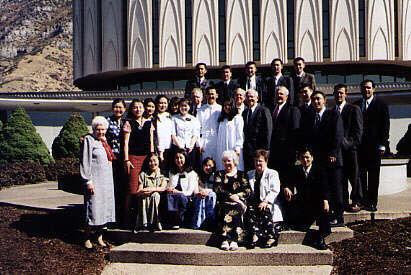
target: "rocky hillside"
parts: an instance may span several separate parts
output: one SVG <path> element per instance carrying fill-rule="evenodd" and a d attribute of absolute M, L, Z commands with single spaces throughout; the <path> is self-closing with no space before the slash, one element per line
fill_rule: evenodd
<path fill-rule="evenodd" d="M 0 92 L 22 92 L 45 91 L 63 91 L 76 89 L 72 83 L 72 0 L 0 0 Z"/>

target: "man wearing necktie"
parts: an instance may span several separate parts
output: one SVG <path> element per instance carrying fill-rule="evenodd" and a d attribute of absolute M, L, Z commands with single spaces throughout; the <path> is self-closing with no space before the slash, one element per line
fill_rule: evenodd
<path fill-rule="evenodd" d="M 264 97 L 266 94 L 266 88 L 265 81 L 261 78 L 256 75 L 257 71 L 256 63 L 253 61 L 249 61 L 245 66 L 245 76 L 238 81 L 240 87 L 245 90 L 247 91 L 251 89 L 251 90 L 255 90 L 258 92 L 259 102 L 264 102 Z"/>
<path fill-rule="evenodd" d="M 221 75 L 222 81 L 219 82 L 215 85 L 218 95 L 217 103 L 221 105 L 227 97 L 228 98 L 230 99 L 235 97 L 234 96 L 236 89 L 240 87 L 239 86 L 236 81 L 235 82 L 232 78 L 231 66 L 225 65 L 221 67 Z"/>
<path fill-rule="evenodd" d="M 290 227 L 297 230 L 308 231 L 315 219 L 319 228 L 319 235 L 312 245 L 318 249 L 323 250 L 328 249 L 324 239 L 331 231 L 328 216 L 330 210 L 329 199 L 329 186 L 327 182 L 327 178 L 326 171 L 322 168 L 315 164 L 315 160 L 311 148 L 305 146 L 298 154 L 300 165 L 293 167 L 293 169 L 289 174 L 287 179 L 284 183 L 284 198 L 285 220 Z"/>
<path fill-rule="evenodd" d="M 363 128 L 363 120 L 361 111 L 359 107 L 355 105 L 349 104 L 346 100 L 347 94 L 348 96 L 347 86 L 343 84 L 339 84 L 334 87 L 334 97 L 336 104 L 335 108 L 340 114 L 343 121 L 344 129 L 344 136 L 342 144 L 343 160 L 343 196 L 345 209 L 354 212 L 360 211 L 360 204 L 362 201 L 362 191 L 360 179 L 358 159 L 358 152 L 361 141 Z M 351 195 L 352 205 L 349 204 L 348 181 L 349 180 L 352 187 Z"/>
<path fill-rule="evenodd" d="M 287 173 L 290 167 L 293 167 L 296 159 L 296 136 L 300 126 L 300 121 L 301 117 L 299 109 L 291 105 L 288 100 L 289 90 L 284 86 L 278 86 L 276 93 L 276 100 L 273 115 L 273 128 L 271 138 L 271 143 L 269 161 L 269 167 L 278 171 L 281 178 Z"/>
<path fill-rule="evenodd" d="M 305 67 L 305 62 L 303 58 L 302 57 L 298 57 L 294 59 L 294 68 L 295 72 L 292 76 L 293 81 L 295 90 L 296 92 L 294 98 L 294 105 L 299 107 L 301 98 L 300 94 L 301 92 L 301 88 L 306 85 L 310 85 L 315 92 L 315 89 L 316 83 L 314 75 L 307 73 L 304 71 Z"/>
<path fill-rule="evenodd" d="M 246 102 L 249 107 L 245 109 L 242 114 L 244 121 L 244 147 L 243 145 L 244 163 L 245 171 L 253 170 L 254 166 L 254 161 L 253 159 L 254 153 L 257 149 L 261 149 L 270 150 L 270 145 L 272 130 L 272 118 L 270 112 L 267 108 L 263 106 L 258 103 L 258 92 L 254 90 L 248 90 L 246 93 Z"/>
<path fill-rule="evenodd" d="M 185 92 L 184 97 L 186 98 L 190 98 L 191 96 L 192 90 L 195 88 L 199 88 L 202 90 L 203 94 L 203 103 L 205 103 L 205 92 L 207 88 L 213 86 L 213 82 L 207 79 L 206 80 L 207 69 L 207 65 L 204 63 L 197 63 L 195 67 L 195 75 L 193 79 L 187 81 L 185 89 Z"/>
<path fill-rule="evenodd" d="M 279 86 L 284 86 L 288 89 L 289 93 L 287 102 L 292 105 L 294 102 L 294 87 L 293 80 L 288 76 L 284 76 L 282 73 L 283 66 L 283 62 L 280 58 L 275 58 L 271 63 L 271 68 L 273 75 L 268 79 L 266 83 L 266 87 L 267 95 L 264 96 L 264 105 L 271 110 L 272 112 L 275 104 L 275 97 L 276 91 Z"/>
<path fill-rule="evenodd" d="M 324 93 L 317 91 L 312 94 L 312 103 L 316 113 L 302 117 L 300 126 L 301 130 L 300 144 L 303 146 L 310 146 L 313 151 L 315 163 L 319 166 L 325 169 L 330 191 L 331 226 L 344 226 L 344 210 L 342 180 L 342 171 L 343 163 L 341 146 L 344 134 L 344 129 L 342 120 L 339 113 L 334 109 L 326 110 L 326 99 Z"/>
<path fill-rule="evenodd" d="M 377 211 L 379 181 L 381 160 L 381 159 L 389 145 L 389 138 L 390 120 L 389 111 L 386 104 L 374 95 L 375 89 L 375 83 L 371 80 L 364 80 L 360 85 L 363 98 L 353 103 L 363 109 L 363 134 L 359 152 L 360 177 L 362 186 L 363 196 L 363 204 L 365 208 L 370 211 Z"/>

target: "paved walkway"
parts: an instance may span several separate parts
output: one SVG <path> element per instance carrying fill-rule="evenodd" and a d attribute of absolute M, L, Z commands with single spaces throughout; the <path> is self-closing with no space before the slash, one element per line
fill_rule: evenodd
<path fill-rule="evenodd" d="M 5 203 L 18 206 L 23 206 L 42 209 L 55 210 L 78 204 L 83 204 L 83 196 L 73 194 L 58 190 L 57 182 L 48 182 L 46 183 L 13 187 L 0 190 L 0 203 Z M 378 210 L 376 214 L 401 213 L 411 213 L 411 178 L 408 178 L 408 189 L 402 192 L 396 194 L 381 196 L 379 197 Z M 369 213 L 366 211 L 361 211 L 360 214 Z"/>

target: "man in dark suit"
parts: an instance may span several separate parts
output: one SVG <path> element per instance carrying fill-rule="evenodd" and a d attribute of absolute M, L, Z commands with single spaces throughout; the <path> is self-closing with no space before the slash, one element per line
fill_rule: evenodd
<path fill-rule="evenodd" d="M 194 116 L 197 116 L 197 113 L 200 108 L 201 108 L 203 100 L 203 91 L 199 88 L 193 88 L 190 98 L 190 109 L 189 113 Z"/>
<path fill-rule="evenodd" d="M 314 108 L 311 101 L 311 97 L 313 93 L 314 92 L 312 87 L 310 85 L 306 84 L 301 87 L 300 96 L 300 100 L 301 102 L 299 106 L 298 107 L 302 116 L 305 116 L 306 112 L 312 113 L 315 112 Z"/>
<path fill-rule="evenodd" d="M 215 86 L 216 89 L 218 94 L 218 101 L 217 99 L 218 104 L 222 105 L 224 99 L 229 98 L 229 99 L 234 98 L 234 96 L 236 89 L 240 87 L 239 86 L 233 79 L 232 81 L 232 76 L 231 67 L 227 65 L 224 65 L 221 69 L 222 81 L 218 82 Z"/>
<path fill-rule="evenodd" d="M 289 168 L 294 166 L 296 158 L 296 137 L 300 124 L 300 118 L 301 118 L 299 109 L 293 106 L 287 101 L 288 97 L 288 89 L 284 86 L 278 86 L 276 94 L 276 104 L 272 113 L 273 128 L 271 137 L 269 163 L 269 167 L 278 171 L 282 179 Z"/>
<path fill-rule="evenodd" d="M 329 194 L 326 173 L 323 168 L 313 164 L 314 157 L 310 148 L 306 147 L 299 152 L 298 154 L 301 165 L 295 166 L 289 175 L 288 180 L 284 182 L 284 189 L 283 189 L 285 200 L 284 208 L 285 210 L 285 221 L 292 228 L 299 230 L 307 231 L 315 220 L 319 226 L 319 237 L 314 244 L 315 247 L 321 250 L 327 249 L 324 238 L 331 233 L 328 214 L 330 209 L 329 206 Z M 292 193 L 295 188 L 297 190 L 296 194 Z"/>
<path fill-rule="evenodd" d="M 362 100 L 353 103 L 361 108 L 363 115 L 363 135 L 359 153 L 360 176 L 364 198 L 363 204 L 368 211 L 377 211 L 379 181 L 381 158 L 389 144 L 388 140 L 389 138 L 390 121 L 388 106 L 374 95 L 375 89 L 375 83 L 371 80 L 364 80 L 361 85 Z M 368 174 L 368 181 L 367 178 L 367 172 Z"/>
<path fill-rule="evenodd" d="M 187 81 L 186 84 L 184 97 L 186 98 L 190 98 L 191 96 L 192 90 L 195 88 L 199 88 L 202 90 L 203 94 L 203 102 L 205 105 L 205 93 L 206 89 L 213 86 L 213 82 L 205 78 L 207 71 L 207 65 L 204 63 L 197 63 L 195 67 L 195 75 L 193 79 Z"/>
<path fill-rule="evenodd" d="M 283 65 L 283 61 L 279 58 L 275 58 L 271 63 L 271 68 L 274 75 L 268 79 L 266 83 L 266 89 L 267 93 L 264 97 L 264 105 L 270 109 L 270 112 L 274 110 L 276 91 L 279 86 L 284 86 L 288 89 L 289 93 L 287 102 L 292 105 L 294 101 L 294 87 L 293 80 L 289 77 L 282 74 Z"/>
<path fill-rule="evenodd" d="M 325 106 L 326 100 L 324 93 L 319 91 L 315 91 L 312 96 L 312 103 L 315 110 L 315 114 L 307 115 L 302 117 L 300 126 L 303 137 L 301 140 L 303 143 L 312 147 L 315 161 L 315 163 L 326 170 L 327 174 L 328 182 L 330 189 L 330 207 L 332 211 L 332 216 L 331 226 L 344 226 L 344 220 L 343 216 L 344 212 L 342 178 L 342 171 L 343 163 L 341 146 L 344 134 L 344 129 L 342 120 L 339 114 L 335 109 L 327 110 Z"/>
<path fill-rule="evenodd" d="M 346 209 L 352 212 L 357 212 L 361 210 L 360 205 L 362 198 L 362 192 L 359 174 L 358 154 L 359 146 L 360 147 L 363 128 L 363 120 L 361 110 L 358 106 L 350 104 L 346 101 L 347 93 L 347 86 L 343 84 L 339 84 L 334 87 L 334 93 L 333 93 L 336 104 L 335 108 L 340 114 L 343 121 L 344 129 L 344 137 L 342 142 L 343 164 L 343 198 L 345 209 Z M 351 196 L 352 204 L 349 206 L 348 183 L 348 179 L 350 182 L 352 187 Z"/>
<path fill-rule="evenodd" d="M 246 91 L 250 90 L 256 90 L 258 93 L 259 101 L 261 104 L 266 99 L 262 98 L 266 95 L 266 88 L 265 81 L 261 78 L 257 76 L 256 77 L 257 70 L 256 63 L 253 61 L 249 61 L 245 66 L 245 73 L 246 73 L 244 77 L 239 79 L 238 83 L 240 87 Z"/>
<path fill-rule="evenodd" d="M 300 103 L 300 97 L 299 93 L 301 92 L 301 88 L 305 85 L 309 85 L 313 88 L 314 92 L 315 90 L 316 83 L 314 75 L 307 73 L 304 72 L 305 65 L 305 61 L 302 57 L 298 57 L 294 59 L 294 69 L 295 71 L 292 77 L 294 85 L 294 88 L 296 92 L 294 96 L 294 105 L 299 107 Z"/>
<path fill-rule="evenodd" d="M 272 129 L 272 120 L 270 112 L 267 108 L 263 106 L 258 103 L 258 92 L 254 90 L 248 90 L 246 93 L 246 102 L 248 106 L 243 112 L 242 114 L 244 121 L 244 144 L 243 148 L 244 158 L 244 166 L 246 171 L 254 169 L 254 162 L 253 158 L 254 154 L 257 149 L 261 149 L 270 150 L 270 144 Z"/>

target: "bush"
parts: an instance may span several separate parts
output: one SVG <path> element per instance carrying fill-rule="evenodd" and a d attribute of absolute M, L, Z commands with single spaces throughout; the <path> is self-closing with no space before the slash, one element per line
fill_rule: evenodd
<path fill-rule="evenodd" d="M 78 158 L 63 158 L 65 159 L 60 159 L 56 161 L 55 168 L 57 172 L 58 184 L 58 189 L 68 192 L 78 194 L 83 194 L 83 181 L 80 175 L 80 164 Z"/>
<path fill-rule="evenodd" d="M 21 162 L 17 163 L 0 163 L 0 189 L 3 187 L 17 185 L 32 184 L 44 181 L 46 180 L 46 176 L 45 169 L 41 164 L 32 162 Z"/>
<path fill-rule="evenodd" d="M 0 134 L 0 159 L 4 161 L 12 163 L 21 162 L 36 162 L 47 166 L 52 160 L 49 151 L 34 127 L 30 118 L 25 111 L 24 108 L 18 107 L 7 120 Z"/>
<path fill-rule="evenodd" d="M 54 140 L 52 146 L 52 154 L 55 159 L 70 158 L 78 158 L 80 153 L 80 137 L 81 137 L 89 133 L 89 131 L 83 117 L 80 114 L 74 113 L 65 124 L 59 134 Z"/>

